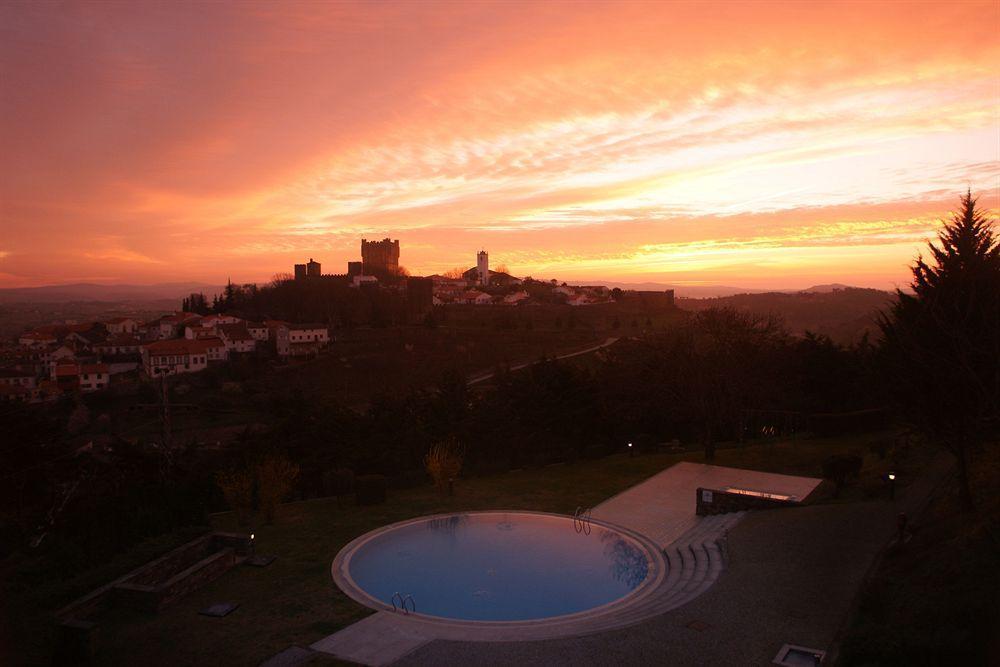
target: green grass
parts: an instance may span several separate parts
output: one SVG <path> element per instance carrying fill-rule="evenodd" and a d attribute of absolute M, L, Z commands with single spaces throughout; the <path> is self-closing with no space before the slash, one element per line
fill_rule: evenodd
<path fill-rule="evenodd" d="M 862 591 L 859 606 L 844 639 L 839 664 L 872 666 L 965 664 L 970 665 L 994 665 L 1000 657 L 1000 640 L 997 632 L 1000 615 L 995 596 L 1000 587 L 1000 571 L 996 566 L 1000 556 L 1000 498 L 995 494 L 1000 476 L 1000 451 L 994 446 L 975 456 L 971 470 L 971 483 L 978 502 L 976 512 L 962 512 L 954 483 L 939 488 L 922 516 L 912 517 L 912 540 L 889 549 Z"/>
<path fill-rule="evenodd" d="M 379 506 L 357 507 L 351 500 L 319 499 L 281 506 L 275 524 L 256 528 L 258 552 L 277 555 L 277 560 L 267 568 L 239 567 L 155 616 L 119 611 L 101 615 L 101 664 L 177 665 L 206 663 L 255 664 L 292 644 L 307 645 L 371 613 L 342 594 L 332 582 L 329 569 L 334 555 L 350 540 L 377 527 L 416 516 L 440 512 L 483 509 L 526 509 L 571 514 L 577 506 L 592 506 L 681 460 L 703 461 L 700 451 L 631 457 L 617 455 L 602 459 L 460 480 L 454 497 L 444 497 L 431 487 L 390 491 L 388 502 Z M 719 449 L 715 464 L 819 477 L 821 461 L 831 454 L 856 451 L 866 454 L 861 480 L 841 496 L 839 503 L 862 500 L 885 468 L 896 464 L 867 453 L 869 443 L 890 436 L 883 434 L 826 439 L 787 441 Z M 226 618 L 217 619 L 198 616 L 197 610 L 220 600 L 240 603 L 240 608 Z M 238 530 L 232 513 L 213 517 L 215 530 Z"/>

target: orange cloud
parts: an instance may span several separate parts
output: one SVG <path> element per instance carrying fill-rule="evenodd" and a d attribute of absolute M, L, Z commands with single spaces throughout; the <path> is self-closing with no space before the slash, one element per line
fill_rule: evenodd
<path fill-rule="evenodd" d="M 263 280 L 310 255 L 335 268 L 358 255 L 359 238 L 390 234 L 401 239 L 403 263 L 418 274 L 465 264 L 481 245 L 517 272 L 584 280 L 651 277 L 780 287 L 831 279 L 885 286 L 906 280 L 906 265 L 967 185 L 994 209 L 1000 202 L 1000 133 L 996 69 L 1000 4 L 858 3 L 845 8 L 808 3 L 468 3 L 292 3 L 179 5 L 113 3 L 8 4 L 1 7 L 0 73 L 8 91 L 0 99 L 0 220 L 4 285 L 27 285 L 91 277 L 121 280 Z"/>

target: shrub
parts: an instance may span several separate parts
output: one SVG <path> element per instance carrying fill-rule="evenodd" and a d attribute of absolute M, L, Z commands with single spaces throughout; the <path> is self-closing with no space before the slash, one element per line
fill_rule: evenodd
<path fill-rule="evenodd" d="M 221 472 L 216 475 L 216 483 L 222 491 L 227 505 L 236 513 L 239 525 L 244 526 L 249 525 L 252 512 L 254 484 L 254 476 L 249 469 L 244 468 Z"/>
<path fill-rule="evenodd" d="M 425 467 L 439 490 L 443 492 L 450 492 L 450 482 L 456 478 L 461 470 L 464 458 L 464 449 L 456 438 L 452 437 L 432 446 L 425 458 Z"/>
<path fill-rule="evenodd" d="M 856 455 L 834 455 L 827 458 L 823 464 L 823 477 L 835 483 L 834 497 L 837 497 L 849 477 L 856 476 L 860 473 L 863 461 L 861 457 Z"/>
<path fill-rule="evenodd" d="M 384 503 L 386 499 L 386 478 L 382 475 L 365 475 L 356 477 L 354 485 L 356 503 L 359 505 L 371 505 Z"/>
<path fill-rule="evenodd" d="M 257 467 L 257 477 L 260 508 L 264 518 L 265 522 L 269 524 L 273 522 L 275 510 L 278 505 L 290 492 L 299 473 L 299 466 L 291 462 L 283 456 L 271 456 L 262 460 Z"/>
<path fill-rule="evenodd" d="M 353 491 L 355 482 L 355 476 L 352 470 L 345 468 L 337 468 L 325 472 L 323 476 L 323 490 L 325 494 L 340 497 L 348 494 Z"/>

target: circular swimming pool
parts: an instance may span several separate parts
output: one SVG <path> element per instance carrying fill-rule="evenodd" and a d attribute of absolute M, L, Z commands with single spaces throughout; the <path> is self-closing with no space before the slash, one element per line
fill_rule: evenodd
<path fill-rule="evenodd" d="M 408 610 L 421 615 L 471 621 L 527 621 L 577 614 L 623 601 L 647 585 L 661 562 L 638 535 L 594 520 L 585 525 L 567 516 L 540 513 L 491 511 L 424 517 L 387 526 L 356 539 L 339 553 L 332 567 L 335 580 L 348 595 L 369 606 L 380 608 L 400 607 L 405 599 Z"/>

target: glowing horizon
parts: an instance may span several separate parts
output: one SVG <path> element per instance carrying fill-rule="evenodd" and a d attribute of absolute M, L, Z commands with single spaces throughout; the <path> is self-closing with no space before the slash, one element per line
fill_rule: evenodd
<path fill-rule="evenodd" d="M 887 4 L 729 3 L 713 6 L 677 3 L 248 3 L 191 5 L 108 3 L 53 5 L 5 4 L 0 9 L 0 195 L 0 288 L 74 282 L 264 281 L 313 256 L 332 274 L 359 257 L 360 238 L 399 238 L 402 264 L 417 275 L 471 267 L 481 247 L 515 274 L 574 281 L 660 282 L 785 289 L 832 282 L 885 288 L 908 282 L 908 266 L 967 187 L 995 212 L 1000 198 L 1000 3 Z"/>

